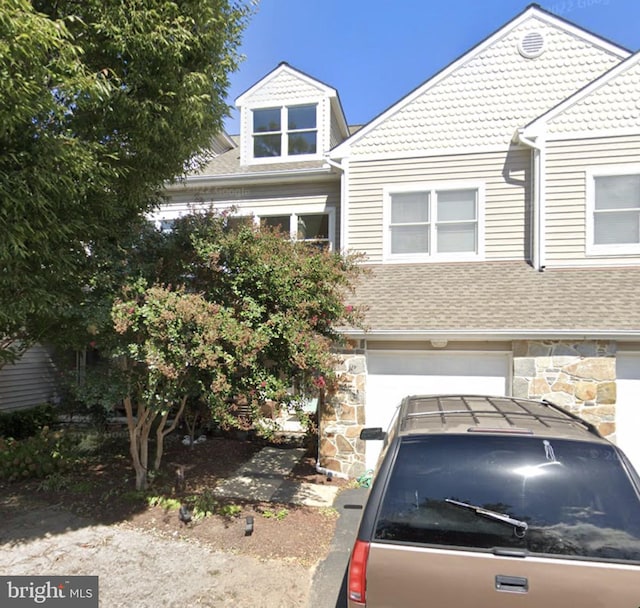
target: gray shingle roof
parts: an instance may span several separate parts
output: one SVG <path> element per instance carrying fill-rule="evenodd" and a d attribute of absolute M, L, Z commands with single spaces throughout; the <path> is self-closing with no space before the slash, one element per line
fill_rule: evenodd
<path fill-rule="evenodd" d="M 254 175 L 267 172 L 290 170 L 322 168 L 325 165 L 323 160 L 296 162 L 287 162 L 268 164 L 244 165 L 240 165 L 240 148 L 236 147 L 212 159 L 198 172 L 194 175 L 203 176 L 232 176 Z"/>
<path fill-rule="evenodd" d="M 569 331 L 591 333 L 636 333 L 640 338 L 640 267 L 552 269 L 538 272 L 524 262 L 421 264 L 392 264 L 369 266 L 371 272 L 361 280 L 350 303 L 369 305 L 365 323 L 371 332 L 483 332 L 511 332 Z"/>

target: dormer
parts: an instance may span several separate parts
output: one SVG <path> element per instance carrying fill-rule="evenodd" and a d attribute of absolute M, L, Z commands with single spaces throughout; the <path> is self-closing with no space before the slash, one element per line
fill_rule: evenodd
<path fill-rule="evenodd" d="M 348 137 L 348 129 L 336 90 L 282 62 L 278 67 L 236 99 L 236 105 L 240 110 L 240 165 L 249 165 L 322 160 L 326 152 Z"/>

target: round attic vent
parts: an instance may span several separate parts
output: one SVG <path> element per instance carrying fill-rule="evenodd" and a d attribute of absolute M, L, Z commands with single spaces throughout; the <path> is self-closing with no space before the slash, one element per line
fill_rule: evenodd
<path fill-rule="evenodd" d="M 544 38 L 541 33 L 534 31 L 526 34 L 521 38 L 518 45 L 518 49 L 521 55 L 527 58 L 534 58 L 540 56 L 544 50 Z"/>

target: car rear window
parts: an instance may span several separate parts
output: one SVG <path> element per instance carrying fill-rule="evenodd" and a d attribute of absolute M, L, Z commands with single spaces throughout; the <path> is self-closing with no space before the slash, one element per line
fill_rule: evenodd
<path fill-rule="evenodd" d="M 450 436 L 409 438 L 401 443 L 376 521 L 375 538 L 379 541 L 401 542 L 478 549 L 506 548 L 567 557 L 607 559 L 640 562 L 640 498 L 614 448 L 606 444 L 564 440 L 545 440 L 533 437 L 456 435 Z"/>

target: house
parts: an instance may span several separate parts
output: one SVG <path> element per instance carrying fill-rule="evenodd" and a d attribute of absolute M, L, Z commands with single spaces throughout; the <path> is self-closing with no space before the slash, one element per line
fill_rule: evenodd
<path fill-rule="evenodd" d="M 570 408 L 620 444 L 640 467 L 640 403 L 636 403 L 640 385 L 640 56 L 533 5 L 355 132 L 347 126 L 336 90 L 283 63 L 238 98 L 241 120 L 239 137 L 221 136 L 216 157 L 200 172 L 168 190 L 171 200 L 155 217 L 158 222 L 168 221 L 195 205 L 236 206 L 240 215 L 251 213 L 264 221 L 289 226 L 291 237 L 318 240 L 335 249 L 364 252 L 370 272 L 358 287 L 352 303 L 368 305 L 367 330 L 346 330 L 353 349 L 341 353 L 340 388 L 321 405 L 319 469 L 353 477 L 374 466 L 378 450 L 357 438 L 362 425 L 387 427 L 398 401 L 406 394 L 458 392 L 547 398 Z"/>
<path fill-rule="evenodd" d="M 322 243 L 334 250 L 340 250 L 340 230 L 341 172 L 325 159 L 327 151 L 346 140 L 350 134 L 336 90 L 283 63 L 235 101 L 241 112 L 241 132 L 239 137 L 220 135 L 214 145 L 213 157 L 207 165 L 196 174 L 188 176 L 186 181 L 166 188 L 171 202 L 162 207 L 154 218 L 160 226 L 167 225 L 174 219 L 198 206 L 213 206 L 221 210 L 234 208 L 236 216 L 252 215 L 264 222 L 290 231 L 291 237 Z"/>
<path fill-rule="evenodd" d="M 0 366 L 0 412 L 29 408 L 58 400 L 58 392 L 56 368 L 51 352 L 44 346 L 37 344 L 24 352 L 17 362 Z"/>

